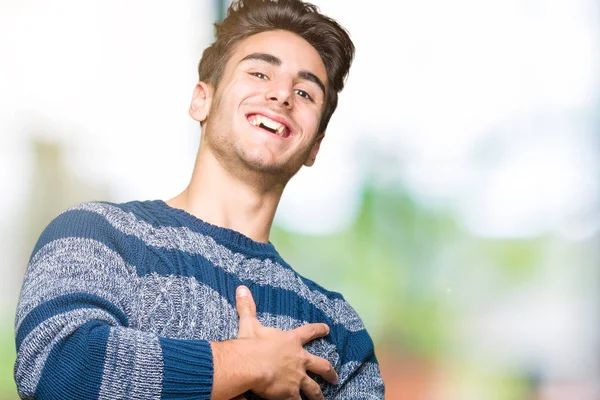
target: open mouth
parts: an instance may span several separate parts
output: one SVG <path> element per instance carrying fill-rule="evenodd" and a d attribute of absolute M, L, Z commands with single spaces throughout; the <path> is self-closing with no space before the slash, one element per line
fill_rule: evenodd
<path fill-rule="evenodd" d="M 289 128 L 285 125 L 279 122 L 273 120 L 263 115 L 257 114 L 251 114 L 247 116 L 248 121 L 253 125 L 273 134 L 275 134 L 283 138 L 286 138 L 290 136 L 290 132 Z"/>

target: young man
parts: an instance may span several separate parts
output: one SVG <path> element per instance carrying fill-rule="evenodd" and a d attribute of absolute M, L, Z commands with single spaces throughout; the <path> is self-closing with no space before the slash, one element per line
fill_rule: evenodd
<path fill-rule="evenodd" d="M 62 213 L 44 230 L 32 254 L 23 285 L 16 318 L 17 354 L 15 377 L 21 397 L 45 399 L 120 399 L 203 398 L 220 399 L 261 397 L 269 399 L 331 398 L 342 399 L 383 398 L 384 390 L 372 343 L 359 317 L 339 294 L 330 292 L 293 271 L 269 242 L 269 232 L 284 186 L 302 165 L 313 165 L 353 57 L 354 48 L 345 30 L 311 5 L 297 0 L 241 0 L 233 3 L 224 22 L 217 27 L 217 39 L 204 53 L 199 66 L 200 81 L 195 88 L 189 114 L 202 125 L 202 137 L 191 182 L 181 194 L 166 202 L 84 203 Z"/>

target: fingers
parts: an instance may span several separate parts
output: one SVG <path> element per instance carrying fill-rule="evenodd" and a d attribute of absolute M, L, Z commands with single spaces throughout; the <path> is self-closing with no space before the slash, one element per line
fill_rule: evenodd
<path fill-rule="evenodd" d="M 236 293 L 236 306 L 238 314 L 240 319 L 249 317 L 256 318 L 256 306 L 253 299 L 252 295 L 249 289 L 245 286 L 242 285 L 237 288 Z"/>
<path fill-rule="evenodd" d="M 303 345 L 317 338 L 325 336 L 329 333 L 329 328 L 326 324 L 320 323 L 313 323 L 304 325 L 293 330 L 301 341 Z"/>
<path fill-rule="evenodd" d="M 312 379 L 306 375 L 306 378 L 302 381 L 300 389 L 309 400 L 324 400 L 324 397 L 322 393 L 321 389 L 317 383 Z"/>
<path fill-rule="evenodd" d="M 330 362 L 323 358 L 313 355 L 309 353 L 308 360 L 306 366 L 306 370 L 314 373 L 321 376 L 326 380 L 332 384 L 338 384 L 338 377 L 337 373 L 333 367 Z"/>
<path fill-rule="evenodd" d="M 252 336 L 255 324 L 259 322 L 256 318 L 256 306 L 251 293 L 247 287 L 243 286 L 239 286 L 236 291 L 236 306 L 239 316 L 239 324 L 238 337 L 240 338 Z"/>

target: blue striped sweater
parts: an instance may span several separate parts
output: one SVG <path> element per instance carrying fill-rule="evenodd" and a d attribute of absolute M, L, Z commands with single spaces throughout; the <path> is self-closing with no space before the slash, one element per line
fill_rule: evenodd
<path fill-rule="evenodd" d="M 101 203 L 83 203 L 60 214 L 44 231 L 34 249 L 26 272 L 18 305 L 15 325 L 17 354 L 14 372 L 20 397 L 28 399 L 209 399 L 212 388 L 213 365 L 210 341 L 222 341 L 237 337 L 238 319 L 235 307 L 235 288 L 242 283 L 249 287 L 257 304 L 257 317 L 263 325 L 289 330 L 307 323 L 326 322 L 331 328 L 330 335 L 307 344 L 307 351 L 330 360 L 340 377 L 338 385 L 331 385 L 316 377 L 327 399 L 382 399 L 384 390 L 372 342 L 360 319 L 340 294 L 328 291 L 296 273 L 281 257 L 272 245 L 256 242 L 235 231 L 211 225 L 159 200 L 123 204 Z"/>

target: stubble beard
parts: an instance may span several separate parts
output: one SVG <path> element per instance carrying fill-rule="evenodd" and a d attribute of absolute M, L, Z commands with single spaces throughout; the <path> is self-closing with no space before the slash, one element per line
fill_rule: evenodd
<path fill-rule="evenodd" d="M 230 128 L 231 124 L 222 124 L 218 122 L 221 112 L 221 95 L 216 92 L 210 115 L 207 118 L 202 134 L 206 136 L 206 143 L 218 161 L 229 173 L 246 182 L 266 188 L 285 185 L 299 170 L 309 156 L 310 148 L 293 157 L 285 163 L 273 163 L 262 154 L 250 154 L 235 142 L 235 136 L 228 132 L 218 128 L 222 125 Z"/>

